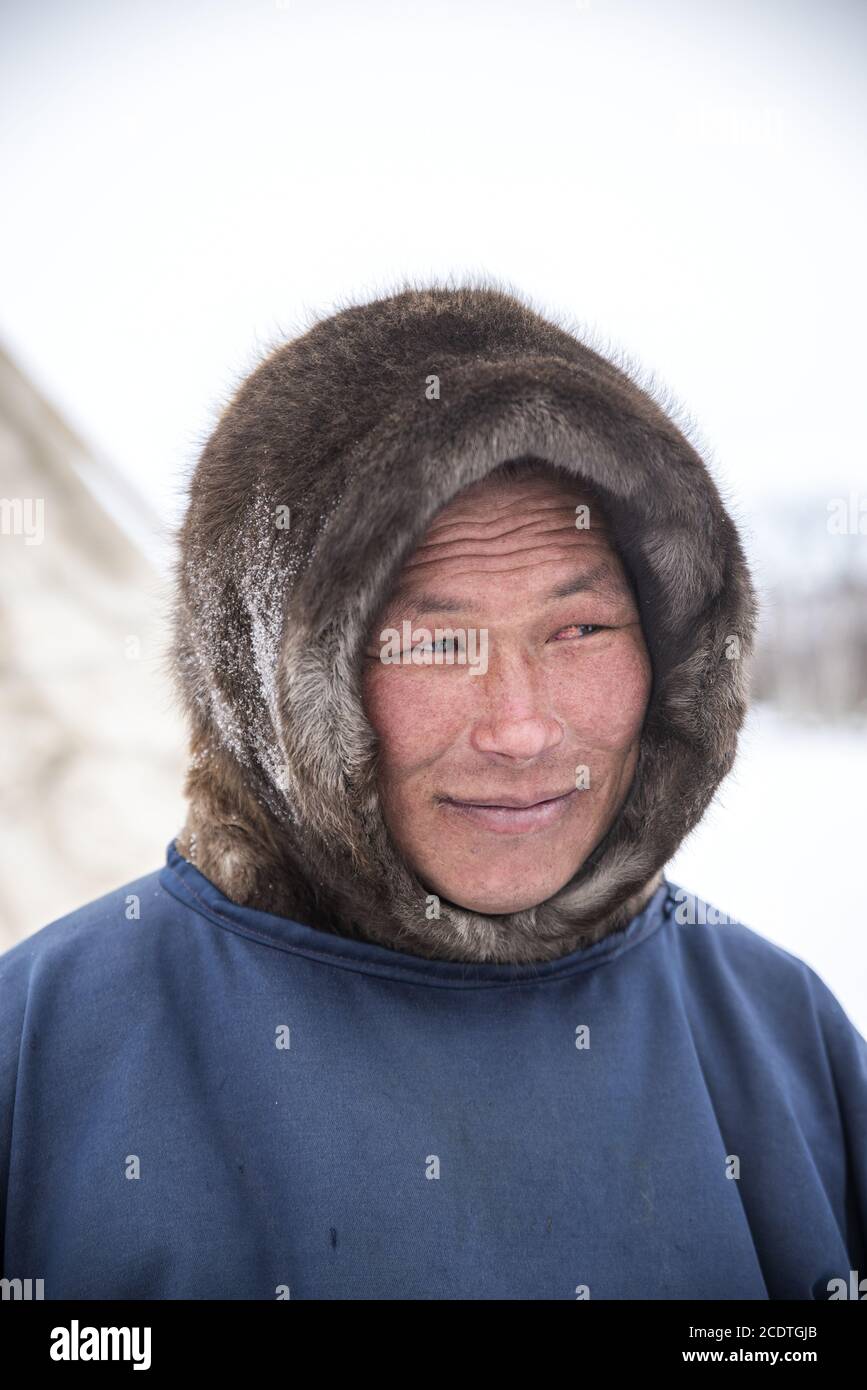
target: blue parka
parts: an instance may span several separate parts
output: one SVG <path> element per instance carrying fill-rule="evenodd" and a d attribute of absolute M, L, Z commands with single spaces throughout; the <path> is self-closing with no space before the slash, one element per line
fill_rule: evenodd
<path fill-rule="evenodd" d="M 798 1299 L 851 1296 L 851 1270 L 867 1275 L 867 1046 L 821 979 L 806 965 L 741 924 L 680 924 L 682 892 L 667 880 L 625 931 L 557 961 L 516 967 L 426 960 L 232 904 L 170 845 L 166 866 L 39 931 L 0 958 L 0 1192 L 4 1278 L 43 1279 L 47 1299 Z"/>

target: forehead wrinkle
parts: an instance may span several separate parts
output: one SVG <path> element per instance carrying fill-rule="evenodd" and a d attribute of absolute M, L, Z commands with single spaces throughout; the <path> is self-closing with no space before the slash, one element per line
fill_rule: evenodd
<path fill-rule="evenodd" d="M 456 538 L 450 541 L 432 542 L 419 548 L 404 564 L 404 573 L 435 565 L 446 565 L 456 560 L 478 561 L 481 569 L 486 561 L 502 561 L 500 565 L 488 565 L 487 568 L 522 568 L 531 563 L 538 564 L 555 559 L 572 559 L 587 549 L 615 554 L 604 537 L 592 537 L 569 528 L 570 540 L 556 540 L 550 532 L 543 537 L 538 534 L 509 536 L 509 545 L 504 545 L 502 538 Z"/>
<path fill-rule="evenodd" d="M 471 505 L 480 503 L 497 507 L 502 510 L 533 504 L 565 505 L 567 501 L 583 500 L 588 501 L 592 499 L 592 491 L 580 480 L 538 478 L 522 482 L 501 480 L 490 473 L 486 478 L 468 486 L 455 495 L 449 505 Z"/>
<path fill-rule="evenodd" d="M 411 604 L 416 613 L 474 611 L 464 602 L 435 591 L 440 575 L 445 582 L 483 575 L 516 574 L 555 562 L 576 561 L 576 551 L 604 552 L 610 559 L 590 569 L 597 591 L 621 598 L 630 590 L 619 570 L 619 559 L 604 520 L 592 520 L 601 510 L 594 496 L 578 486 L 573 492 L 547 483 L 516 493 L 513 485 L 501 492 L 482 482 L 451 499 L 433 518 L 421 541 L 404 563 L 395 588 L 388 601 L 387 613 L 392 614 L 403 604 Z M 582 501 L 591 507 L 590 527 L 576 527 L 575 509 Z M 428 586 L 422 594 L 418 586 L 423 583 Z"/>
<path fill-rule="evenodd" d="M 609 537 L 610 531 L 600 525 L 595 527 L 577 528 L 574 515 L 570 512 L 560 522 L 541 527 L 534 521 L 530 520 L 492 533 L 489 525 L 479 524 L 475 530 L 468 524 L 448 523 L 439 527 L 430 527 L 426 538 L 419 543 L 412 556 L 406 562 L 408 567 L 421 563 L 418 559 L 422 552 L 441 552 L 447 547 L 466 542 L 481 546 L 497 545 L 505 539 L 512 541 L 526 541 L 531 545 L 536 539 L 562 532 L 572 538 L 572 543 L 586 543 L 585 539 L 591 530 L 601 537 Z M 463 534 L 443 535 L 442 539 L 432 539 L 436 532 L 446 532 L 463 530 Z M 464 526 L 470 528 L 470 535 L 464 530 Z M 524 549 L 528 546 L 517 546 L 517 549 Z M 478 534 L 479 530 L 489 534 Z"/>
<path fill-rule="evenodd" d="M 525 515 L 533 513 L 540 515 L 557 511 L 574 512 L 576 506 L 582 504 L 593 507 L 592 499 L 576 495 L 568 500 L 561 496 L 554 498 L 544 498 L 534 497 L 510 501 L 497 505 L 494 499 L 485 498 L 479 499 L 474 503 L 469 499 L 455 498 L 440 510 L 435 521 L 447 515 L 456 516 L 459 520 L 468 515 L 477 516 L 481 513 L 493 513 L 496 520 L 506 519 L 513 514 Z"/>
<path fill-rule="evenodd" d="M 493 528 L 500 527 L 494 534 L 507 536 L 511 531 L 536 527 L 547 530 L 561 527 L 575 530 L 575 508 L 561 503 L 556 506 L 539 509 L 521 508 L 521 519 L 502 526 L 509 519 L 502 513 L 494 517 L 485 518 L 474 515 L 465 516 L 450 514 L 450 508 L 443 509 L 432 521 L 428 529 L 427 536 L 466 527 L 477 530 L 489 531 Z M 582 529 L 608 530 L 608 526 L 599 520 L 594 523 L 591 509 L 590 526 Z M 556 518 L 549 515 L 554 512 L 562 514 Z"/>
<path fill-rule="evenodd" d="M 431 570 L 431 565 L 454 574 L 454 563 L 467 562 L 468 568 L 458 573 L 471 573 L 475 570 L 498 574 L 508 570 L 537 570 L 541 564 L 549 564 L 557 560 L 573 560 L 578 549 L 573 545 L 558 545 L 554 542 L 517 546 L 509 550 L 480 550 L 473 548 L 459 548 L 459 543 L 446 555 L 431 555 L 423 557 L 415 557 L 414 562 L 404 567 L 404 573 L 413 570 Z M 594 550 L 600 550 L 603 546 L 595 546 Z"/>
<path fill-rule="evenodd" d="M 585 591 L 594 592 L 619 600 L 629 593 L 628 588 L 607 560 L 602 560 L 587 570 L 580 572 L 552 587 L 544 596 L 543 601 L 548 602 Z M 415 622 L 423 614 L 432 612 L 453 613 L 461 612 L 470 613 L 478 611 L 478 605 L 471 600 L 467 602 L 442 595 L 431 590 L 416 590 L 410 585 L 401 585 L 390 600 L 387 611 L 390 615 L 403 603 L 413 606 Z M 467 569 L 457 570 L 442 579 L 447 583 L 449 578 L 459 579 L 478 574 L 481 567 L 485 573 L 499 573 L 500 567 L 475 565 Z M 538 563 L 509 567 L 509 573 L 538 569 Z"/>

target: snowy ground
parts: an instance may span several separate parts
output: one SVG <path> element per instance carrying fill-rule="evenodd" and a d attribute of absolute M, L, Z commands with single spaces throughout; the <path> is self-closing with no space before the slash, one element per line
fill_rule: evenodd
<path fill-rule="evenodd" d="M 806 961 L 830 987 L 859 1030 L 867 1037 L 867 815 L 867 727 L 833 728 L 794 723 L 765 707 L 756 707 L 747 722 L 735 768 L 695 833 L 666 868 L 667 877 Z"/>

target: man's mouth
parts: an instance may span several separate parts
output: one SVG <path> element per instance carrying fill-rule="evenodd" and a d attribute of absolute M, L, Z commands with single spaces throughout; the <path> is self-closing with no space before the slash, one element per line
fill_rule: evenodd
<path fill-rule="evenodd" d="M 578 794 L 577 789 L 573 788 L 563 793 L 553 793 L 532 799 L 504 796 L 495 799 L 464 800 L 452 797 L 441 797 L 438 802 L 446 814 L 458 816 L 480 828 L 503 834 L 521 834 L 553 825 L 569 813 Z"/>

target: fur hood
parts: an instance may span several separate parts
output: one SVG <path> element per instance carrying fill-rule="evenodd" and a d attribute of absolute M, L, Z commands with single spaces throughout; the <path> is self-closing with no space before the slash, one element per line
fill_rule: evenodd
<path fill-rule="evenodd" d="M 176 845 L 231 901 L 422 956 L 488 961 L 553 959 L 626 926 L 660 884 L 664 866 L 699 820 L 733 761 L 746 706 L 747 672 L 755 624 L 755 597 L 741 543 L 696 445 L 654 388 L 521 300 L 488 282 L 470 287 L 408 288 L 372 303 L 344 308 L 268 354 L 227 403 L 197 462 L 180 540 L 172 665 L 192 730 L 188 819 Z M 615 823 L 568 884 L 536 908 L 493 918 L 442 901 L 439 920 L 426 920 L 427 889 L 403 860 L 384 825 L 376 785 L 376 739 L 360 705 L 361 655 L 389 588 L 436 513 L 458 492 L 509 459 L 544 458 L 593 486 L 603 497 L 619 552 L 636 588 L 654 678 L 633 785 Z"/>

